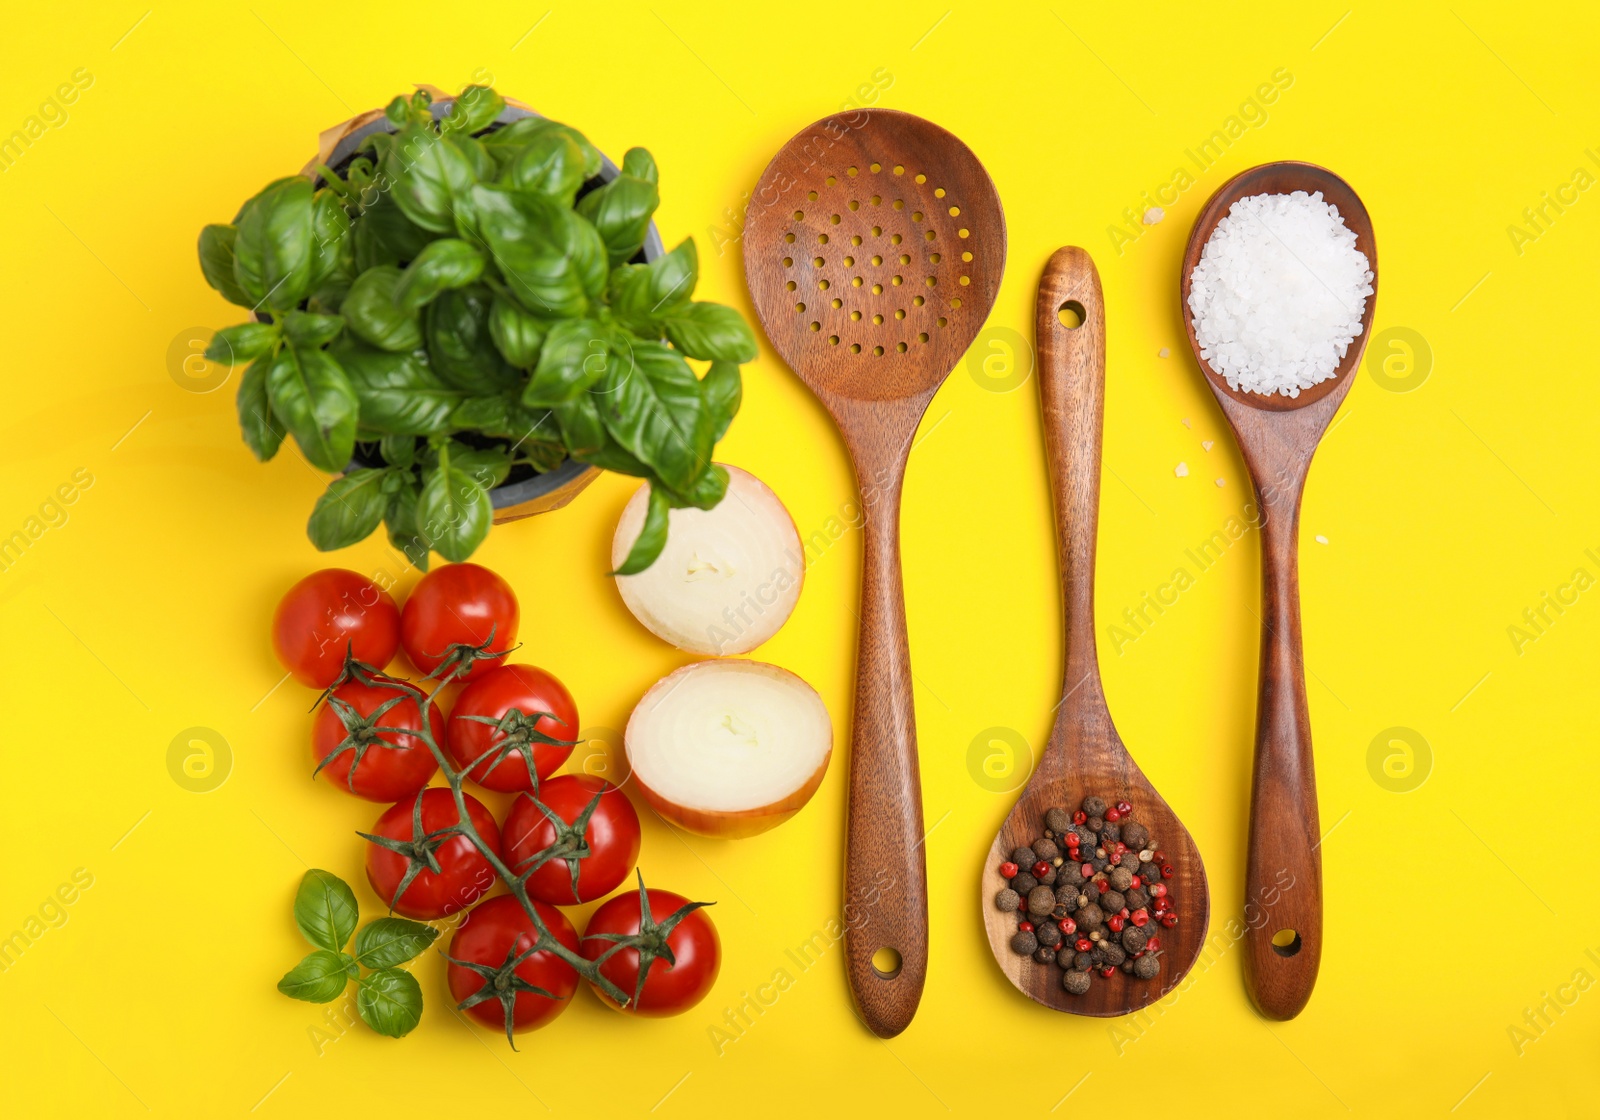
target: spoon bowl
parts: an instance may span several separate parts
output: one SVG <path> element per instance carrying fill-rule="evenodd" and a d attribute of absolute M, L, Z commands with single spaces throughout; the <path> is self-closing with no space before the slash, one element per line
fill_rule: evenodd
<path fill-rule="evenodd" d="M 1042 410 L 1056 521 L 1065 618 L 1066 651 L 1062 691 L 1051 738 L 1019 800 L 999 830 L 981 874 L 981 901 L 990 948 L 1009 980 L 1025 995 L 1054 1010 L 1105 1017 L 1130 1014 L 1165 996 L 1192 969 L 1206 937 L 1210 896 L 1202 860 L 1191 835 L 1131 758 L 1112 722 L 1098 669 L 1093 612 L 1093 588 L 1104 400 L 1104 307 L 1098 275 L 1088 252 L 1071 246 L 1055 252 L 1045 268 L 1038 290 L 1036 328 Z M 1007 884 L 997 870 L 1015 848 L 1030 845 L 1043 835 L 1045 811 L 1056 806 L 1073 812 L 1089 794 L 1133 805 L 1132 819 L 1146 826 L 1174 872 L 1165 882 L 1174 901 L 1179 924 L 1167 929 L 1152 921 L 1146 928 L 1160 936 L 1161 973 L 1146 982 L 1116 971 L 1110 978 L 1094 974 L 1089 992 L 1074 997 L 1063 988 L 1063 969 L 1014 953 L 1009 944 L 1018 927 L 1018 914 L 997 909 L 994 895 Z M 1064 308 L 1079 325 L 1068 328 L 1060 317 Z"/>
<path fill-rule="evenodd" d="M 1321 844 L 1308 710 L 1305 693 L 1297 557 L 1298 522 L 1304 485 L 1314 452 L 1351 386 L 1369 335 L 1376 301 L 1378 266 L 1372 221 L 1356 192 L 1335 173 L 1308 163 L 1282 162 L 1253 167 L 1228 181 L 1212 196 L 1196 220 L 1184 255 L 1180 285 L 1181 314 L 1193 353 L 1235 435 L 1255 488 L 1262 548 L 1262 646 L 1246 880 L 1245 971 L 1252 1000 L 1265 1016 L 1279 1020 L 1295 1017 L 1309 1000 L 1319 967 L 1322 942 Z M 1373 272 L 1373 294 L 1365 300 L 1361 332 L 1347 349 L 1334 375 L 1292 398 L 1235 390 L 1201 355 L 1189 302 L 1192 272 L 1217 225 L 1238 199 L 1266 193 L 1281 194 L 1297 191 L 1321 193 L 1338 210 Z"/>

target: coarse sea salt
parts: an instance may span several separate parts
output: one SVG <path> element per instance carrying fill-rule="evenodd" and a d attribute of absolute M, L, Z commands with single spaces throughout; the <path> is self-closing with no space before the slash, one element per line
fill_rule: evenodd
<path fill-rule="evenodd" d="M 1235 390 L 1297 397 L 1301 391 L 1333 377 L 1350 344 L 1361 332 L 1366 299 L 1373 294 L 1371 265 L 1335 207 L 1325 201 L 1320 191 L 1310 195 L 1300 190 L 1289 194 L 1263 194 L 1237 200 L 1212 232 L 1191 275 L 1188 303 L 1201 356 Z"/>

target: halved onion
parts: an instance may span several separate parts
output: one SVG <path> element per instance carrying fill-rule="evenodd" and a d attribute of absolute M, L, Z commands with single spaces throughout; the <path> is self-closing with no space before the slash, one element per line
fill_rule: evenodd
<path fill-rule="evenodd" d="M 656 562 L 639 574 L 614 577 L 623 600 L 640 622 L 660 638 L 688 652 L 718 655 L 745 654 L 770 638 L 790 616 L 800 595 L 805 563 L 803 548 L 792 518 L 776 495 L 756 477 L 736 467 L 726 467 L 730 477 L 727 495 L 713 510 L 675 509 L 669 512 L 667 544 Z M 640 487 L 623 510 L 613 541 L 612 566 L 621 567 L 645 523 L 649 484 Z"/>
<path fill-rule="evenodd" d="M 804 806 L 824 778 L 832 748 L 832 722 L 817 691 L 791 672 L 759 661 L 731 659 L 698 662 L 679 669 L 658 681 L 635 707 L 626 729 L 625 746 L 633 778 L 648 802 L 668 821 L 696 834 L 728 838 L 754 835 L 782 823 Z"/>

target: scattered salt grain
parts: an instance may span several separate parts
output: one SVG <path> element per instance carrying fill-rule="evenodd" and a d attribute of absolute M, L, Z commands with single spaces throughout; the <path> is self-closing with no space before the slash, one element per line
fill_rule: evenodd
<path fill-rule="evenodd" d="M 1300 391 L 1333 377 L 1350 344 L 1363 331 L 1361 322 L 1374 277 L 1367 257 L 1356 247 L 1356 236 L 1322 194 L 1297 191 L 1290 194 L 1263 194 L 1237 200 L 1212 232 L 1191 275 L 1189 303 L 1201 356 L 1236 390 L 1297 397 Z"/>
<path fill-rule="evenodd" d="M 1187 428 L 1191 428 L 1192 426 L 1189 418 L 1183 418 L 1181 421 L 1183 425 Z"/>
<path fill-rule="evenodd" d="M 1158 357 L 1164 359 L 1168 358 L 1170 355 L 1170 349 L 1166 347 L 1161 347 L 1158 352 Z"/>
<path fill-rule="evenodd" d="M 1327 537 L 1323 535 L 1317 535 L 1314 540 L 1320 544 L 1327 545 L 1329 542 Z"/>
<path fill-rule="evenodd" d="M 1216 486 L 1221 487 L 1225 487 L 1225 478 L 1218 477 L 1215 481 Z"/>
<path fill-rule="evenodd" d="M 1214 441 L 1208 441 L 1202 441 L 1202 448 L 1208 453 L 1214 445 Z"/>
<path fill-rule="evenodd" d="M 1186 463 L 1180 461 L 1174 472 L 1177 477 L 1187 477 L 1189 473 Z"/>
<path fill-rule="evenodd" d="M 1164 211 L 1160 206 L 1148 208 L 1143 217 L 1143 223 L 1148 226 L 1152 226 L 1162 221 L 1165 215 Z"/>

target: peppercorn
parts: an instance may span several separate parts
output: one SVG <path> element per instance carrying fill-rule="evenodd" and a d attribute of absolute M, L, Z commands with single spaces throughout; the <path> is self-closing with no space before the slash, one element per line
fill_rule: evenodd
<path fill-rule="evenodd" d="M 1082 873 L 1081 865 L 1076 863 L 1064 863 L 1056 869 L 1057 883 L 1066 886 L 1075 888 L 1083 882 L 1085 878 Z"/>
<path fill-rule="evenodd" d="M 1103 962 L 1108 965 L 1115 966 L 1120 965 L 1126 959 L 1127 955 L 1119 944 L 1109 940 L 1102 943 L 1100 950 Z"/>
<path fill-rule="evenodd" d="M 1106 871 L 1110 865 L 1107 859 L 1103 858 L 1098 858 L 1089 861 L 1093 869 L 1096 874 Z"/>
<path fill-rule="evenodd" d="M 1038 942 L 1034 932 L 1020 930 L 1012 937 L 1010 945 L 1014 953 L 1024 956 L 1030 956 L 1038 949 Z"/>
<path fill-rule="evenodd" d="M 1070 995 L 1082 995 L 1088 992 L 1092 983 L 1089 971 L 1073 970 L 1063 974 L 1063 987 Z"/>
<path fill-rule="evenodd" d="M 1124 961 L 1120 967 L 1125 974 L 1132 975 L 1136 961 L 1129 959 Z"/>
<path fill-rule="evenodd" d="M 1033 958 L 1037 963 L 1044 964 L 1051 963 L 1054 959 L 1054 953 L 1050 948 L 1040 947 L 1033 953 Z"/>
<path fill-rule="evenodd" d="M 1137 872 L 1145 883 L 1151 883 L 1160 879 L 1160 871 L 1159 866 L 1147 861 L 1141 861 Z"/>
<path fill-rule="evenodd" d="M 1119 866 L 1109 872 L 1108 879 L 1115 890 L 1125 892 L 1129 889 L 1132 883 L 1133 875 L 1127 868 Z"/>
<path fill-rule="evenodd" d="M 1091 902 L 1086 905 L 1080 907 L 1075 916 L 1080 928 L 1092 930 L 1103 925 L 1105 915 L 1101 907 L 1095 903 Z"/>
<path fill-rule="evenodd" d="M 1070 913 L 1076 910 L 1078 905 L 1078 887 L 1058 883 L 1055 888 L 1055 896 L 1058 904 L 1065 907 L 1066 911 Z"/>
<path fill-rule="evenodd" d="M 1050 917 L 1057 921 L 1068 917 L 1069 912 L 1065 904 L 1058 900 L 1050 912 Z"/>
<path fill-rule="evenodd" d="M 1085 823 L 1087 829 L 1097 838 L 1105 826 L 1105 822 L 1103 818 L 1096 815 L 1091 815 Z"/>
<path fill-rule="evenodd" d="M 1099 903 L 1100 908 L 1107 914 L 1114 914 L 1122 910 L 1126 904 L 1124 896 L 1113 889 L 1102 894 Z"/>
<path fill-rule="evenodd" d="M 1099 831 L 1098 838 L 1101 846 L 1111 850 L 1121 839 L 1121 833 L 1119 827 L 1113 823 L 1108 823 Z"/>
<path fill-rule="evenodd" d="M 1023 846 L 1014 849 L 1010 856 L 1010 861 L 1016 863 L 1019 868 L 1028 869 L 1037 859 L 1031 847 Z"/>
<path fill-rule="evenodd" d="M 1091 818 L 1101 816 L 1107 807 L 1106 802 L 1099 797 L 1091 795 L 1085 797 L 1081 805 L 1082 810 Z"/>
<path fill-rule="evenodd" d="M 1131 954 L 1136 954 L 1144 950 L 1147 940 L 1147 936 L 1144 930 L 1136 926 L 1130 925 L 1123 930 L 1121 937 L 1121 943 L 1124 950 Z"/>
<path fill-rule="evenodd" d="M 1021 895 L 1025 895 L 1038 886 L 1038 882 L 1030 873 L 1023 871 L 1013 877 L 1010 886 Z"/>
<path fill-rule="evenodd" d="M 1129 848 L 1136 851 L 1146 848 L 1150 840 L 1150 835 L 1147 828 L 1142 824 L 1132 821 L 1127 821 L 1121 825 L 1121 840 L 1127 844 Z"/>
<path fill-rule="evenodd" d="M 1056 807 L 1048 810 L 1045 815 L 1045 822 L 1048 829 L 1058 835 L 1064 832 L 1071 823 L 1071 816 L 1064 808 Z"/>
<path fill-rule="evenodd" d="M 1054 885 L 1058 873 L 1056 868 L 1047 865 L 1043 873 L 1035 872 L 1035 877 L 1039 883 L 1046 885 Z"/>
<path fill-rule="evenodd" d="M 1079 951 L 1074 954 L 1072 962 L 1072 967 L 1079 971 L 1087 972 L 1093 966 L 1093 955 L 1089 952 Z"/>
<path fill-rule="evenodd" d="M 1030 890 L 1027 896 L 1027 908 L 1029 913 L 1033 915 L 1048 915 L 1055 905 L 1055 892 L 1046 886 L 1037 886 Z"/>
<path fill-rule="evenodd" d="M 1157 976 L 1160 971 L 1160 965 L 1158 955 L 1147 953 L 1134 962 L 1134 975 L 1140 979 L 1149 980 Z"/>
<path fill-rule="evenodd" d="M 1060 943 L 1062 939 L 1062 932 L 1059 926 L 1054 921 L 1041 923 L 1036 929 L 1035 936 L 1041 946 L 1052 948 Z"/>
<path fill-rule="evenodd" d="M 1020 869 L 1016 863 L 1007 861 L 1000 864 L 999 871 L 1002 877 L 1009 880 L 1015 876 Z"/>
<path fill-rule="evenodd" d="M 1042 839 L 1034 843 L 1032 850 L 1039 860 L 1052 861 L 1060 855 L 1059 847 L 1050 839 Z"/>
<path fill-rule="evenodd" d="M 1020 896 L 1015 890 L 1008 888 L 1003 888 L 995 895 L 995 905 L 1000 911 L 1011 912 L 1016 911 L 1020 904 Z"/>
<path fill-rule="evenodd" d="M 1143 909 L 1149 906 L 1150 900 L 1147 892 L 1140 888 L 1132 888 L 1124 894 L 1125 905 L 1131 910 Z"/>

